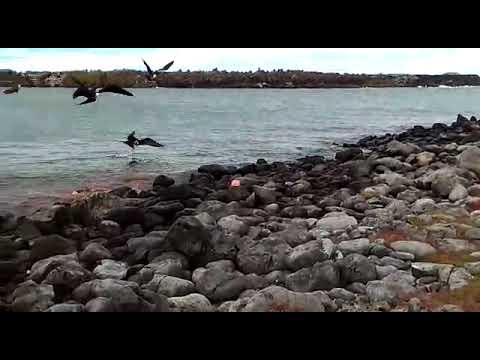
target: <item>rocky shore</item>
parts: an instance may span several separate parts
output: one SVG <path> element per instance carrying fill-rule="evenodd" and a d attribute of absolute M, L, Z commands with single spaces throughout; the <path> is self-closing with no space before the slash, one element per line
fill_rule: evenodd
<path fill-rule="evenodd" d="M 19 312 L 217 312 L 285 311 L 320 312 L 394 311 L 474 311 L 479 301 L 480 241 L 480 122 L 460 116 L 451 125 L 435 124 L 430 128 L 416 126 L 402 133 L 368 137 L 347 145 L 330 160 L 319 156 L 303 158 L 293 162 L 268 162 L 262 159 L 242 167 L 214 165 L 201 166 L 186 183 L 179 184 L 161 174 L 154 181 L 151 190 L 138 192 L 128 187 L 117 188 L 107 193 L 81 194 L 73 201 L 37 211 L 30 216 L 20 217 L 0 210 L 0 311 Z"/>
<path fill-rule="evenodd" d="M 480 76 L 476 75 L 450 73 L 434 75 L 416 74 L 351 74 L 329 73 L 295 70 L 280 70 L 267 71 L 261 70 L 244 72 L 236 71 L 222 71 L 215 69 L 208 71 L 174 71 L 163 74 L 154 81 L 146 81 L 143 71 L 125 69 L 112 71 L 87 71 L 55 72 L 48 76 L 49 72 L 41 72 L 37 73 L 27 72 L 28 78 L 14 72 L 0 74 L 0 86 L 10 86 L 11 82 L 19 83 L 25 87 L 74 87 L 78 85 L 72 80 L 72 75 L 92 85 L 102 86 L 105 76 L 111 81 L 122 87 L 137 88 L 163 87 L 176 88 L 282 88 L 350 88 L 373 87 L 399 87 L 480 86 Z"/>

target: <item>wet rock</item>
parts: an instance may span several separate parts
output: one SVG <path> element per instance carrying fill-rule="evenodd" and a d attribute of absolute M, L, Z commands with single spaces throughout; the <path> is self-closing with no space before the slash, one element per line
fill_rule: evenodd
<path fill-rule="evenodd" d="M 0 237 L 0 259 L 11 259 L 9 258 L 15 257 L 16 251 L 16 249 L 13 241 L 9 238 L 4 238 Z"/>
<path fill-rule="evenodd" d="M 275 203 L 277 196 L 277 192 L 275 189 L 262 186 L 254 185 L 252 188 L 254 192 L 256 197 L 261 204 L 268 205 L 274 203 Z"/>
<path fill-rule="evenodd" d="M 165 188 L 174 185 L 175 181 L 175 180 L 167 176 L 163 175 L 159 175 L 154 179 L 153 186 L 154 189 L 159 187 L 163 187 Z"/>
<path fill-rule="evenodd" d="M 346 162 L 362 156 L 363 154 L 362 150 L 359 148 L 351 148 L 346 150 L 338 152 L 335 155 L 335 159 L 340 162 Z"/>
<path fill-rule="evenodd" d="M 387 148 L 386 150 L 388 154 L 394 156 L 398 155 L 407 156 L 413 153 L 418 153 L 421 149 L 417 146 L 413 144 L 408 143 L 404 143 L 394 140 L 387 144 Z"/>
<path fill-rule="evenodd" d="M 106 216 L 105 220 L 109 220 L 113 221 L 117 223 L 124 228 L 130 225 L 137 224 L 143 225 L 145 221 L 145 215 L 143 209 L 138 207 L 130 206 L 125 206 L 123 207 L 115 208 L 111 210 L 109 214 Z"/>
<path fill-rule="evenodd" d="M 392 250 L 388 248 L 383 245 L 379 244 L 374 244 L 370 247 L 369 254 L 374 255 L 380 258 L 391 254 Z"/>
<path fill-rule="evenodd" d="M 204 165 L 199 167 L 198 170 L 199 173 L 204 173 L 212 175 L 214 178 L 219 179 L 226 175 L 234 175 L 237 169 L 235 167 L 231 166 L 225 166 L 216 164 L 212 164 L 210 165 Z"/>

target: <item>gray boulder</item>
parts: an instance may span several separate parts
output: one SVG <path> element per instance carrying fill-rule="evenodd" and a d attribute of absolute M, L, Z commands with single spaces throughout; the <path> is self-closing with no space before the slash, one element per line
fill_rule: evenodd
<path fill-rule="evenodd" d="M 377 277 L 375 265 L 374 263 L 369 261 L 366 257 L 360 254 L 350 254 L 336 262 L 340 269 L 341 278 L 342 282 L 346 284 L 356 282 L 366 283 L 369 281 L 375 280 Z"/>
<path fill-rule="evenodd" d="M 347 255 L 353 253 L 357 253 L 361 254 L 366 255 L 369 253 L 370 246 L 370 242 L 368 238 L 359 238 L 361 239 L 349 240 L 340 242 L 337 246 L 338 250 L 339 250 L 343 253 L 341 254 Z"/>
<path fill-rule="evenodd" d="M 298 292 L 308 292 L 318 290 L 329 290 L 340 286 L 341 282 L 339 267 L 332 261 L 323 261 L 325 262 L 320 262 L 309 268 L 304 268 L 287 276 L 285 280 L 285 284 L 288 289 Z"/>
<path fill-rule="evenodd" d="M 189 294 L 195 292 L 195 286 L 192 282 L 187 280 L 166 275 L 159 274 L 155 274 L 153 278 L 149 283 L 145 285 L 145 288 L 149 290 L 168 297 L 173 297 L 184 296 Z"/>
<path fill-rule="evenodd" d="M 91 243 L 79 254 L 79 260 L 84 263 L 88 265 L 93 265 L 101 260 L 106 259 L 111 259 L 112 255 L 110 251 L 99 243 Z"/>
<path fill-rule="evenodd" d="M 237 298 L 248 286 L 248 282 L 246 278 L 243 274 L 234 271 L 234 266 L 232 262 L 228 260 L 222 260 L 207 264 L 205 268 L 199 268 L 194 271 L 192 275 L 192 279 L 198 291 L 212 301 L 224 301 Z"/>
<path fill-rule="evenodd" d="M 26 282 L 20 284 L 14 291 L 12 295 L 13 302 L 11 307 L 14 312 L 43 312 L 55 303 L 53 301 L 55 296 L 53 286 L 48 284 L 38 284 L 31 280 L 27 280 Z"/>
<path fill-rule="evenodd" d="M 46 310 L 44 311 L 47 312 L 85 312 L 85 307 L 83 304 L 71 303 L 64 303 L 60 304 L 57 304 L 52 306 Z"/>
<path fill-rule="evenodd" d="M 55 234 L 51 235 L 44 236 L 31 240 L 32 244 L 31 249 L 31 260 L 35 261 L 57 255 L 69 254 L 76 251 L 76 245 L 74 241 L 67 239 Z"/>
<path fill-rule="evenodd" d="M 396 251 L 406 252 L 415 255 L 415 260 L 420 260 L 432 255 L 433 255 L 437 252 L 435 248 L 429 244 L 417 241 L 397 241 L 390 244 L 390 247 Z"/>
<path fill-rule="evenodd" d="M 166 236 L 167 241 L 172 245 L 175 250 L 188 256 L 193 256 L 201 254 L 210 241 L 211 235 L 207 229 L 196 217 L 190 216 L 185 216 L 177 219 L 173 225 L 170 228 Z"/>
<path fill-rule="evenodd" d="M 195 293 L 180 297 L 169 297 L 168 302 L 170 307 L 170 311 L 175 312 L 212 312 L 213 308 L 208 298 L 203 295 Z"/>
<path fill-rule="evenodd" d="M 265 274 L 277 270 L 281 270 L 286 268 L 287 257 L 291 250 L 291 248 L 282 238 L 268 237 L 256 241 L 248 239 L 243 245 L 237 254 L 236 261 L 240 270 L 246 274 L 250 273 Z"/>
<path fill-rule="evenodd" d="M 321 240 L 316 240 L 310 241 L 304 244 L 299 245 L 294 248 L 286 258 L 286 264 L 288 268 L 294 271 L 298 270 L 305 267 L 309 267 L 316 263 L 329 259 L 332 255 L 334 250 L 334 245 L 330 239 L 323 239 Z"/>
<path fill-rule="evenodd" d="M 97 278 L 102 279 L 114 279 L 121 280 L 125 278 L 127 274 L 128 268 L 127 264 L 123 262 L 106 259 L 101 260 L 101 264 L 96 267 L 93 271 Z"/>

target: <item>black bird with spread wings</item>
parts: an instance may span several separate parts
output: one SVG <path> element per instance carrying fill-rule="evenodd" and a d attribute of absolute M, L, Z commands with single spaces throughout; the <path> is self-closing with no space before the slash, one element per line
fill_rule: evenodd
<path fill-rule="evenodd" d="M 139 139 L 135 137 L 135 131 L 134 131 L 127 136 L 127 141 L 121 141 L 133 149 L 137 146 L 146 145 L 156 147 L 163 147 L 165 146 L 161 144 L 150 138 L 147 138 Z"/>
<path fill-rule="evenodd" d="M 148 65 L 144 59 L 142 59 L 142 60 L 145 65 L 147 69 L 147 73 L 146 76 L 147 80 L 152 81 L 156 78 L 158 74 L 166 71 L 173 65 L 174 61 L 172 61 L 167 64 L 162 68 L 156 71 L 152 71 L 152 70 L 149 65 Z"/>
<path fill-rule="evenodd" d="M 89 86 L 84 82 L 81 81 L 73 76 L 71 76 L 72 80 L 79 86 L 72 95 L 73 99 L 81 96 L 87 99 L 77 105 L 82 105 L 94 102 L 97 100 L 97 95 L 100 93 L 110 92 L 127 96 L 134 96 L 133 94 L 117 85 L 113 84 L 108 84 L 102 87 L 93 86 Z"/>

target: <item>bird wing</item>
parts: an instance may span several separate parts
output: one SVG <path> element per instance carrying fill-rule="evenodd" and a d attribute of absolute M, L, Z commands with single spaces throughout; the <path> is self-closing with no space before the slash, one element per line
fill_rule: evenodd
<path fill-rule="evenodd" d="M 150 74 L 148 75 L 153 75 L 153 71 L 152 70 L 143 58 L 142 60 L 145 65 L 147 69 L 147 72 Z"/>
<path fill-rule="evenodd" d="M 138 145 L 146 145 L 156 147 L 161 147 L 165 146 L 161 144 L 150 138 L 143 138 L 138 141 Z"/>
<path fill-rule="evenodd" d="M 94 97 L 91 90 L 87 87 L 83 86 L 80 86 L 80 87 L 76 89 L 72 96 L 74 99 L 80 96 L 82 96 L 88 98 Z"/>
<path fill-rule="evenodd" d="M 128 96 L 134 96 L 133 94 L 117 85 L 111 84 L 113 85 L 108 85 L 104 87 L 99 90 L 100 93 L 106 92 L 110 92 Z"/>
<path fill-rule="evenodd" d="M 131 142 L 134 142 L 138 139 L 135 136 L 135 131 L 133 131 L 128 135 L 127 140 Z"/>
<path fill-rule="evenodd" d="M 88 98 L 84 101 L 76 105 L 82 105 L 94 102 L 96 101 L 96 98 L 94 97 L 90 97 Z"/>
<path fill-rule="evenodd" d="M 159 71 L 165 71 L 167 70 L 173 65 L 174 61 L 172 61 L 170 62 L 163 67 L 164 68 L 159 69 Z"/>

